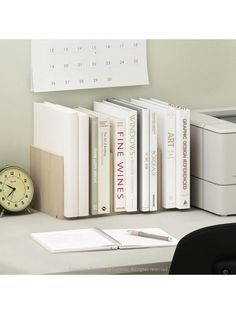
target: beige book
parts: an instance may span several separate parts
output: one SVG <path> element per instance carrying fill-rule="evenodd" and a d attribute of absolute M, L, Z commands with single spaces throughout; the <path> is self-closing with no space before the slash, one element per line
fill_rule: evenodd
<path fill-rule="evenodd" d="M 97 120 L 97 128 L 96 132 L 93 136 L 97 137 L 97 208 L 96 212 L 95 201 L 91 204 L 93 209 L 92 214 L 105 214 L 110 213 L 110 122 L 108 118 L 101 114 L 85 108 L 79 107 L 78 110 L 82 112 L 86 113 L 91 117 L 95 117 Z M 91 192 L 96 189 L 96 185 L 92 184 L 92 191 L 89 192 L 93 194 L 95 200 L 96 200 L 96 195 L 95 197 L 96 192 Z M 92 140 L 91 135 L 89 140 Z"/>

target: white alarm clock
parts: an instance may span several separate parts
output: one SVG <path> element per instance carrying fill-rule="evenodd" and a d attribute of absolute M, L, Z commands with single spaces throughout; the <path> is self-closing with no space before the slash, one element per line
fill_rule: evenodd
<path fill-rule="evenodd" d="M 15 166 L 6 166 L 0 170 L 0 207 L 2 208 L 2 212 L 6 211 L 16 213 L 28 209 L 30 205 L 33 198 L 34 190 L 33 183 L 31 178 L 26 171 L 19 167 Z"/>

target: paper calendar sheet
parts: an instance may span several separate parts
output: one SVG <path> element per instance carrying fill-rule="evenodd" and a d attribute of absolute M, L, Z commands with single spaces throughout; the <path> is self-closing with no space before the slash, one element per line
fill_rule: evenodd
<path fill-rule="evenodd" d="M 32 81 L 31 83 L 33 92 L 41 92 L 65 90 L 83 89 L 122 86 L 141 85 L 145 85 L 149 83 L 147 66 L 146 45 L 146 40 L 31 40 L 31 61 Z"/>

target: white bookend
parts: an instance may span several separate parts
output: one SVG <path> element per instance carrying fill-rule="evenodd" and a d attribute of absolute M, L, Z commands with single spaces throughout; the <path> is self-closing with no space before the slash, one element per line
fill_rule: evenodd
<path fill-rule="evenodd" d="M 139 99 L 144 101 L 147 105 L 156 111 L 158 115 L 157 123 L 158 127 L 158 146 L 160 147 L 162 159 L 161 161 L 162 167 L 162 206 L 167 209 L 176 207 L 175 197 L 176 193 L 175 183 L 176 173 L 176 165 L 175 154 L 176 156 L 175 147 L 176 143 L 175 136 L 175 110 L 168 106 L 146 99 Z"/>
<path fill-rule="evenodd" d="M 126 153 L 126 211 L 129 212 L 137 211 L 137 112 L 128 108 L 123 107 L 109 102 L 94 102 L 94 110 L 100 112 L 104 114 L 108 114 L 125 120 L 126 136 L 126 141 L 125 145 L 126 149 L 125 155 Z"/>
<path fill-rule="evenodd" d="M 110 123 L 108 118 L 103 115 L 91 110 L 85 108 L 79 107 L 78 110 L 96 118 L 97 118 L 97 135 L 92 133 L 92 136 L 97 136 L 97 185 L 93 183 L 93 189 L 97 188 L 97 213 L 96 211 L 96 200 L 94 200 L 95 203 L 92 204 L 93 208 L 92 214 L 105 214 L 110 213 Z M 92 191 L 89 192 L 93 193 Z"/>
<path fill-rule="evenodd" d="M 137 140 L 138 153 L 137 157 L 138 159 L 137 163 L 138 167 L 137 168 L 139 181 L 138 179 L 138 210 L 145 212 L 150 211 L 149 192 L 149 109 L 139 106 L 128 101 L 123 99 L 118 99 L 112 98 L 107 100 L 108 101 L 133 110 L 137 111 L 137 121 L 138 125 L 137 134 L 138 135 Z"/>
<path fill-rule="evenodd" d="M 156 99 L 152 99 L 150 100 L 163 103 L 166 105 L 170 106 L 175 109 L 176 113 L 176 208 L 181 209 L 185 209 L 190 207 L 190 110 L 186 108 L 172 104 L 165 103 Z"/>
<path fill-rule="evenodd" d="M 84 202 L 84 207 L 80 209 L 79 177 L 80 173 L 79 172 L 79 138 L 81 134 L 79 136 L 79 121 L 77 112 L 71 108 L 49 103 L 34 103 L 34 131 L 33 142 L 35 146 L 53 153 L 64 157 L 64 216 L 70 218 L 82 216 L 86 216 L 89 214 L 88 207 L 88 200 Z"/>
<path fill-rule="evenodd" d="M 142 100 L 131 99 L 131 102 L 137 106 L 141 106 L 149 111 L 149 117 L 148 130 L 146 131 L 149 135 L 149 168 L 148 166 L 149 172 L 149 201 L 150 211 L 157 211 L 158 207 L 158 192 L 157 194 L 158 189 L 158 185 L 157 160 L 157 151 L 158 147 L 157 132 L 157 115 L 156 111 L 151 108 L 147 107 L 145 102 L 141 101 Z"/>

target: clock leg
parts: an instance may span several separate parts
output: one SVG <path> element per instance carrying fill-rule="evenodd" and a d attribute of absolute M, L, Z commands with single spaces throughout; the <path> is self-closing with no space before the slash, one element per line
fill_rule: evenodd
<path fill-rule="evenodd" d="M 0 217 L 3 217 L 5 211 L 3 210 L 5 209 L 2 209 L 0 215 Z"/>
<path fill-rule="evenodd" d="M 32 212 L 30 208 L 25 209 L 27 210 L 28 214 L 31 214 Z"/>

